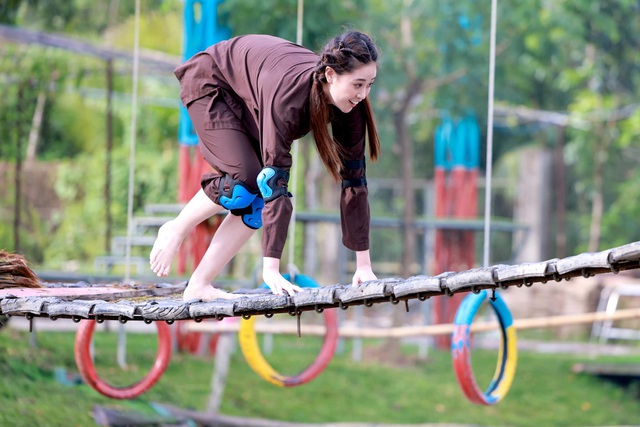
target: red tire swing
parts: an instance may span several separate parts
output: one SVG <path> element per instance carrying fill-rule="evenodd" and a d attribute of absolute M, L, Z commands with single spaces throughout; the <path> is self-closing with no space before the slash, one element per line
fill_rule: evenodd
<path fill-rule="evenodd" d="M 466 296 L 459 307 L 454 322 L 454 331 L 452 335 L 451 349 L 454 369 L 457 380 L 465 395 L 472 403 L 483 405 L 492 405 L 498 403 L 507 393 L 512 383 L 515 373 L 517 361 L 517 344 L 516 331 L 513 325 L 513 318 L 504 300 L 496 292 L 494 297 L 487 298 L 498 319 L 501 335 L 501 345 L 498 357 L 498 361 L 492 381 L 486 391 L 482 392 L 478 386 L 472 370 L 470 353 L 471 349 L 471 324 L 481 304 L 487 297 L 487 291 L 483 290 L 476 294 L 472 293 Z"/>
<path fill-rule="evenodd" d="M 76 333 L 74 350 L 76 365 L 83 380 L 95 390 L 107 397 L 118 399 L 129 399 L 134 398 L 148 391 L 159 379 L 165 371 L 169 363 L 172 351 L 170 326 L 166 323 L 159 321 L 155 322 L 157 327 L 158 335 L 158 349 L 154 363 L 148 374 L 142 379 L 133 385 L 125 387 L 119 387 L 113 386 L 104 381 L 98 376 L 91 354 L 90 347 L 96 322 L 95 320 L 85 320 L 80 323 Z"/>
<path fill-rule="evenodd" d="M 255 316 L 242 320 L 238 337 L 242 352 L 249 366 L 261 377 L 268 382 L 281 387 L 289 387 L 298 386 L 309 382 L 319 375 L 326 367 L 334 355 L 338 339 L 338 322 L 335 310 L 329 309 L 323 311 L 326 332 L 321 350 L 315 360 L 299 374 L 291 376 L 282 375 L 274 370 L 262 355 L 255 332 Z M 308 276 L 297 274 L 294 279 L 294 283 L 303 288 L 314 288 L 320 286 Z M 290 276 L 285 274 L 285 279 L 290 280 Z"/>

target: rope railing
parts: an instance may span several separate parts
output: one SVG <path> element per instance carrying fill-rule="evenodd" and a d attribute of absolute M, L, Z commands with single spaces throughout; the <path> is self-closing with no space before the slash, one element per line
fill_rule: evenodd
<path fill-rule="evenodd" d="M 239 290 L 236 299 L 207 301 L 184 301 L 179 297 L 165 296 L 149 300 L 125 299 L 114 301 L 95 299 L 96 291 L 89 292 L 83 297 L 82 290 L 75 286 L 76 294 L 70 297 L 48 296 L 20 296 L 16 289 L 0 292 L 0 314 L 14 316 L 61 318 L 70 318 L 78 322 L 83 319 L 128 321 L 165 321 L 169 323 L 178 320 L 192 319 L 197 322 L 207 318 L 244 317 L 285 313 L 296 316 L 305 311 L 321 312 L 327 308 L 339 308 L 346 309 L 351 306 L 387 303 L 397 304 L 401 301 L 413 299 L 425 300 L 430 297 L 472 292 L 477 293 L 484 289 L 505 289 L 511 287 L 528 287 L 538 283 L 558 282 L 580 276 L 589 277 L 600 274 L 640 268 L 640 241 L 594 253 L 585 253 L 561 259 L 555 259 L 539 262 L 477 268 L 459 272 L 448 272 L 435 276 L 418 275 L 406 279 L 390 278 L 366 282 L 358 285 L 334 285 L 308 289 L 293 295 L 273 295 L 267 289 Z M 156 289 L 175 292 L 182 290 L 183 286 L 170 286 L 158 284 Z M 126 295 L 127 288 L 120 285 L 115 295 Z M 98 294 L 104 298 L 106 293 Z"/>

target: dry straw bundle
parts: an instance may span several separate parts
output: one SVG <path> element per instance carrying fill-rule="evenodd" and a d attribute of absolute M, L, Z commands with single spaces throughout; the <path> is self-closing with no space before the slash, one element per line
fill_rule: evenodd
<path fill-rule="evenodd" d="M 13 288 L 38 288 L 42 286 L 36 274 L 28 267 L 26 259 L 22 256 L 17 254 L 13 254 L 0 250 L 0 289 Z"/>

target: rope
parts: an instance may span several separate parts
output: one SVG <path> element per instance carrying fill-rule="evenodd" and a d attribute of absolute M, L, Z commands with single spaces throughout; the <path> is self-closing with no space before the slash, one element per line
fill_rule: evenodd
<path fill-rule="evenodd" d="M 302 45 L 303 33 L 303 18 L 304 4 L 304 0 L 298 0 L 297 19 L 297 28 L 296 43 L 300 45 Z"/>
<path fill-rule="evenodd" d="M 292 215 L 290 220 L 289 229 L 288 262 L 289 260 L 288 271 L 293 280 L 298 270 L 294 263 L 295 251 L 295 240 L 296 218 L 296 203 L 294 199 L 293 206 Z M 293 162 L 290 175 L 292 179 L 291 191 L 294 196 L 297 194 L 297 173 L 298 169 L 297 165 L 299 154 L 299 140 L 295 140 L 293 144 Z M 298 45 L 302 45 L 303 37 L 303 20 L 304 0 L 298 0 L 296 34 L 296 42 Z"/>
<path fill-rule="evenodd" d="M 491 13 L 490 48 L 489 80 L 488 85 L 488 102 L 486 162 L 485 183 L 485 202 L 484 225 L 484 238 L 483 261 L 483 266 L 488 268 L 490 257 L 490 219 L 491 215 L 492 183 L 493 133 L 494 97 L 495 61 L 496 28 L 497 22 L 497 0 L 492 0 Z"/>
<path fill-rule="evenodd" d="M 132 234 L 133 222 L 133 199 L 135 176 L 136 129 L 137 127 L 137 99 L 138 77 L 139 55 L 139 32 L 140 10 L 140 0 L 136 0 L 135 9 L 134 40 L 133 74 L 132 81 L 132 106 L 131 129 L 131 140 L 129 166 L 128 197 L 127 206 L 127 231 L 125 261 L 125 271 L 124 284 L 130 284 Z M 122 323 L 118 329 L 117 359 L 118 365 L 125 370 L 126 367 L 126 332 Z"/>
<path fill-rule="evenodd" d="M 137 113 L 137 100 L 139 65 L 139 32 L 140 10 L 140 0 L 136 0 L 135 7 L 134 46 L 133 69 L 132 94 L 131 140 L 129 168 L 128 196 L 127 207 L 127 233 L 125 263 L 125 275 L 124 282 L 129 284 L 130 276 L 130 265 L 132 238 L 133 198 L 134 188 L 135 161 L 136 143 Z"/>

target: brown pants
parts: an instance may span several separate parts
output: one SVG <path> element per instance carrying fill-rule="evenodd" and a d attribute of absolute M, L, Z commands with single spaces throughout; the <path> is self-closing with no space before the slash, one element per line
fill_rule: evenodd
<path fill-rule="evenodd" d="M 219 204 L 221 186 L 225 182 L 222 178 L 226 175 L 235 180 L 243 181 L 251 190 L 258 192 L 256 178 L 262 167 L 259 151 L 259 143 L 250 137 L 247 133 L 237 129 L 241 127 L 239 119 L 235 128 L 206 129 L 204 124 L 210 121 L 210 112 L 212 96 L 206 96 L 191 103 L 186 107 L 199 139 L 199 149 L 206 162 L 214 168 L 217 172 L 204 175 L 201 180 L 201 185 L 206 195 L 215 203 Z M 226 107 L 228 111 L 222 113 L 233 114 L 221 99 L 216 99 L 215 107 L 217 111 Z"/>

